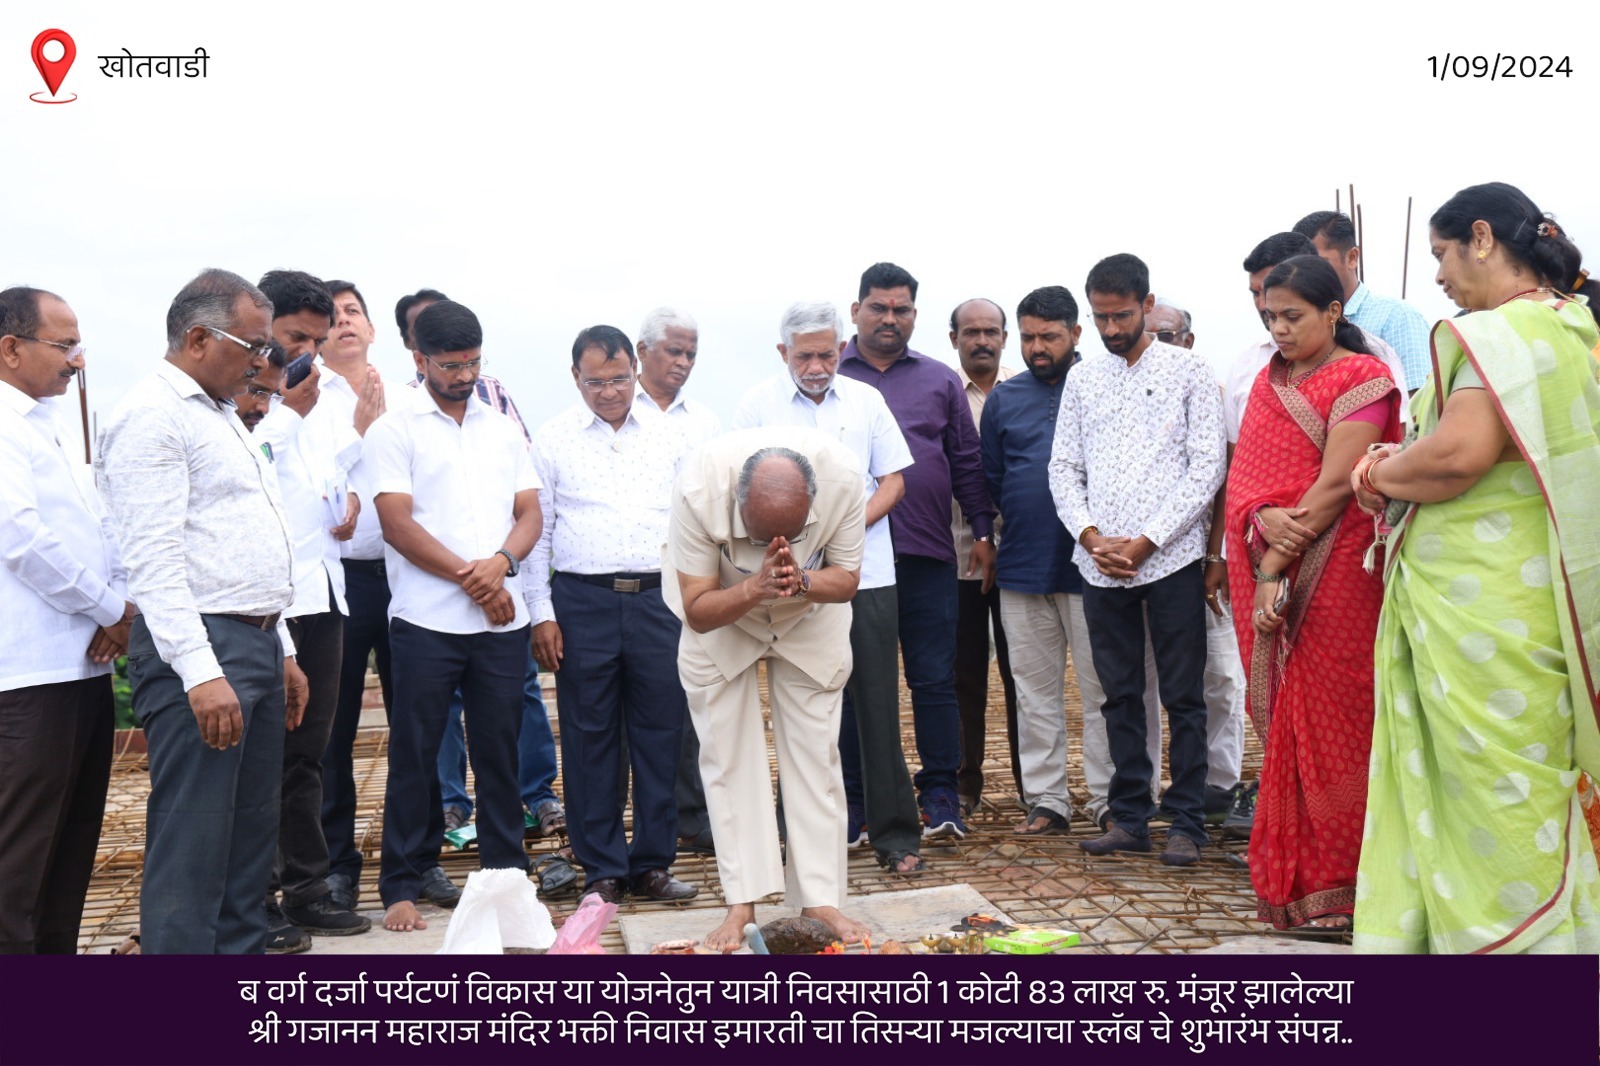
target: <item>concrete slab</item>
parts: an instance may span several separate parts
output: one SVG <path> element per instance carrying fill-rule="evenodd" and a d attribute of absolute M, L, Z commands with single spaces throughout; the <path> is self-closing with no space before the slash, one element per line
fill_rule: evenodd
<path fill-rule="evenodd" d="M 848 897 L 843 912 L 868 926 L 875 945 L 891 938 L 911 945 L 923 934 L 948 931 L 951 925 L 976 912 L 1008 920 L 990 901 L 966 883 Z M 627 954 L 647 954 L 654 944 L 677 939 L 701 939 L 718 925 L 724 912 L 700 907 L 668 910 L 658 910 L 621 916 L 619 922 Z M 798 908 L 758 903 L 756 925 L 762 925 L 775 919 L 799 914 Z"/>

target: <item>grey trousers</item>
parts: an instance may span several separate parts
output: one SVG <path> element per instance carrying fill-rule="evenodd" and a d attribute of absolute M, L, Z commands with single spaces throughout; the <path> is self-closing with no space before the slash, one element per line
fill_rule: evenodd
<path fill-rule="evenodd" d="M 238 699 L 243 720 L 242 741 L 220 752 L 205 745 L 180 677 L 157 654 L 142 616 L 132 624 L 128 668 L 134 708 L 147 736 L 151 782 L 147 811 L 147 838 L 140 906 L 142 951 L 152 954 L 241 954 L 264 952 L 267 920 L 263 902 L 274 864 L 278 831 L 285 728 L 282 648 L 276 633 L 217 616 L 202 616 L 213 651 Z"/>

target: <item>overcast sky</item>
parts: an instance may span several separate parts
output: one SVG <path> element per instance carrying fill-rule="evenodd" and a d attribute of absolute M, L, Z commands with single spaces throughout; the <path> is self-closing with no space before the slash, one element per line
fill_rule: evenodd
<path fill-rule="evenodd" d="M 780 369 L 774 346 L 780 312 L 797 298 L 830 298 L 847 314 L 862 270 L 877 259 L 899 262 L 921 280 L 913 348 L 952 361 L 947 315 L 965 297 L 991 296 L 1009 311 L 1034 286 L 1063 283 L 1080 298 L 1088 267 L 1108 253 L 1131 251 L 1150 264 L 1154 291 L 1191 310 L 1202 349 L 1231 354 L 1260 338 L 1240 263 L 1252 246 L 1353 185 L 1363 210 L 1369 286 L 1399 296 L 1407 196 L 1413 197 L 1408 297 L 1431 321 L 1454 311 L 1433 283 L 1425 220 L 1461 186 L 1508 180 L 1558 216 L 1581 246 L 1600 251 L 1591 121 L 1564 119 L 1570 101 L 1595 95 L 1594 34 L 1558 32 L 1561 22 L 1508 17 L 1504 4 L 684 4 L 532 5 L 297 2 L 110 5 L 13 1 L 0 10 L 0 126 L 7 134 L 0 188 L 0 286 L 24 282 L 57 291 L 75 308 L 89 352 L 91 405 L 102 415 L 164 352 L 164 315 L 174 293 L 202 267 L 223 266 L 253 279 L 276 266 L 357 281 L 379 328 L 374 360 L 395 378 L 409 371 L 391 315 L 396 298 L 425 285 L 443 290 L 480 314 L 489 372 L 504 379 L 531 423 L 579 400 L 568 370 L 575 332 L 603 321 L 634 335 L 648 309 L 671 303 L 700 320 L 700 362 L 688 387 L 727 418 L 746 385 Z M 1571 54 L 1572 79 L 1438 82 L 1430 77 L 1430 54 Z M 206 79 L 109 79 L 99 72 L 99 54 L 181 55 L 209 51 Z M 56 107 L 29 102 L 44 86 L 28 55 L 35 34 L 53 26 L 73 34 L 78 54 Z M 1103 352 L 1091 324 L 1081 347 Z M 1013 333 L 1005 361 L 1021 366 Z"/>

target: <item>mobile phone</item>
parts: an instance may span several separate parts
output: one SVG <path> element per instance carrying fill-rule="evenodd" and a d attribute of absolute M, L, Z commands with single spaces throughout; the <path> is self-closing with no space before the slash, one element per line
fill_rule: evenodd
<path fill-rule="evenodd" d="M 312 367 L 313 353 L 307 353 L 292 361 L 286 366 L 283 386 L 284 390 L 292 389 L 298 385 L 310 374 Z"/>

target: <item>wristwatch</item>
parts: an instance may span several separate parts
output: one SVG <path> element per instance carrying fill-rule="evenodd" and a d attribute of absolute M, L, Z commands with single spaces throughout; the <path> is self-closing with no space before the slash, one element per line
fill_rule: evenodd
<path fill-rule="evenodd" d="M 800 587 L 799 591 L 795 594 L 795 598 L 804 598 L 808 596 L 810 590 L 811 584 L 808 571 L 801 569 L 799 575 Z"/>
<path fill-rule="evenodd" d="M 507 549 L 500 549 L 495 554 L 501 555 L 506 559 L 508 564 L 507 577 L 516 576 L 519 572 L 519 565 L 515 557 Z"/>

